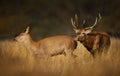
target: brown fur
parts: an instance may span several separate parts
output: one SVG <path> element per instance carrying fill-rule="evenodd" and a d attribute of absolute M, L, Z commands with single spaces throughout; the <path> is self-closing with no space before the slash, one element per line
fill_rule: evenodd
<path fill-rule="evenodd" d="M 26 33 L 22 33 L 15 38 L 17 42 L 19 42 L 23 44 L 31 51 L 38 56 L 45 56 L 43 55 L 48 56 L 52 56 L 62 54 L 69 56 L 75 57 L 75 55 L 73 55 L 73 51 L 75 50 L 77 46 L 77 42 L 71 37 L 62 35 L 60 36 L 54 36 L 45 38 L 36 42 L 32 40 L 31 36 L 27 33 L 25 32 Z"/>
<path fill-rule="evenodd" d="M 110 46 L 110 39 L 109 35 L 105 32 L 93 32 L 93 28 L 97 25 L 97 22 L 100 22 L 101 18 L 100 12 L 97 18 L 96 16 L 96 18 L 94 24 L 92 26 L 81 29 L 78 27 L 78 19 L 77 15 L 75 15 L 75 19 L 74 21 L 71 17 L 71 22 L 74 30 L 76 34 L 76 38 L 75 39 L 81 42 L 94 57 L 97 53 L 101 54 L 103 51 L 104 49 L 104 52 L 107 52 L 107 50 Z M 85 23 L 85 22 L 84 20 L 82 25 L 86 24 Z"/>
<path fill-rule="evenodd" d="M 104 49 L 104 52 L 108 52 L 107 51 L 110 46 L 110 39 L 109 35 L 105 32 L 92 32 L 86 35 L 82 38 L 78 38 L 78 42 L 79 40 L 87 49 L 94 57 L 97 53 L 100 53 L 100 55 L 103 51 Z"/>

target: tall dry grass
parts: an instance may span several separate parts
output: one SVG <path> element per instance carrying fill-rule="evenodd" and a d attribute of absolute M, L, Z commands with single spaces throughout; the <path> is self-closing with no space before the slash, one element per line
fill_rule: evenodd
<path fill-rule="evenodd" d="M 28 50 L 21 44 L 13 41 L 1 41 L 0 44 L 0 76 L 120 76 L 120 39 L 112 38 L 111 37 L 111 41 L 112 43 L 110 48 L 108 54 L 104 54 L 100 57 L 98 56 L 97 58 L 93 59 L 90 54 L 84 47 L 82 44 L 79 44 L 77 48 L 74 52 L 78 57 L 74 59 L 67 57 L 63 55 L 60 55 L 48 58 L 49 57 L 37 58 Z"/>

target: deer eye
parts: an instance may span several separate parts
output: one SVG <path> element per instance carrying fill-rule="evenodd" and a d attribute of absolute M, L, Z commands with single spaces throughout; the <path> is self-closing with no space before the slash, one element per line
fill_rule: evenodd
<path fill-rule="evenodd" d="M 85 35 L 85 33 L 81 33 L 84 35 Z"/>

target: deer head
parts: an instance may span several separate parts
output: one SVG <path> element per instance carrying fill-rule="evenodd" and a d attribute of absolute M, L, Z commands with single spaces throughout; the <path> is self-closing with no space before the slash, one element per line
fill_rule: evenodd
<path fill-rule="evenodd" d="M 29 28 L 31 27 L 27 27 L 25 31 L 25 32 L 19 34 L 15 39 L 17 41 L 22 43 L 23 42 L 27 42 L 27 40 L 29 40 L 31 38 L 29 34 Z"/>
<path fill-rule="evenodd" d="M 79 28 L 78 23 L 78 18 L 76 14 L 75 15 L 75 19 L 74 21 L 72 17 L 71 20 L 71 22 L 74 30 L 77 36 L 78 37 L 76 37 L 78 41 L 78 38 L 81 39 L 85 38 L 83 37 L 85 36 L 90 33 L 91 33 L 94 28 L 97 24 L 97 21 L 98 23 L 101 19 L 100 13 L 98 18 L 97 16 L 94 23 L 92 26 L 81 29 Z M 85 24 L 85 20 L 84 19 L 82 26 Z"/>

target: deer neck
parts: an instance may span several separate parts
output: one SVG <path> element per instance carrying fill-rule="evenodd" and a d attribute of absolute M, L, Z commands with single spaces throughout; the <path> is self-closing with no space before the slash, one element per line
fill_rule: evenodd
<path fill-rule="evenodd" d="M 36 53 L 37 50 L 39 45 L 38 46 L 37 42 L 33 41 L 31 37 L 27 40 L 26 39 L 25 45 L 29 51 L 31 51 L 35 53 Z"/>

